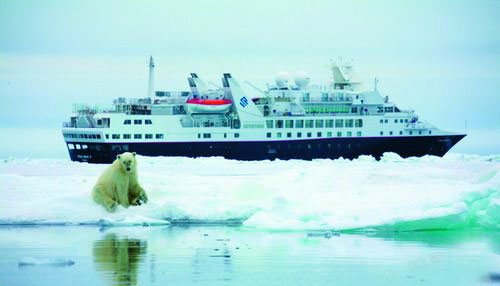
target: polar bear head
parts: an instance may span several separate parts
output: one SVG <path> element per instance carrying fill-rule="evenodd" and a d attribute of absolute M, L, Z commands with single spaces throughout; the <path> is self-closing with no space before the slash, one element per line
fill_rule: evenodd
<path fill-rule="evenodd" d="M 132 173 L 136 171 L 136 152 L 126 152 L 119 155 L 117 155 L 117 159 L 119 162 L 122 169 L 127 173 Z"/>

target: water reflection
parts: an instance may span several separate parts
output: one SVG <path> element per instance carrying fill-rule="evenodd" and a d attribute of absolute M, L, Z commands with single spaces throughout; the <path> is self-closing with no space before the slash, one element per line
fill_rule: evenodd
<path fill-rule="evenodd" d="M 121 238 L 115 234 L 107 234 L 103 239 L 95 241 L 93 245 L 93 260 L 97 271 L 103 273 L 107 280 L 110 280 L 110 285 L 137 285 L 137 269 L 147 250 L 147 242 L 142 240 L 125 237 Z"/>
<path fill-rule="evenodd" d="M 191 258 L 192 276 L 192 281 L 196 283 L 198 282 L 211 281 L 217 282 L 224 281 L 230 281 L 233 274 L 232 266 L 233 268 L 232 253 L 224 239 L 219 239 L 215 241 L 211 240 L 209 245 L 205 245 L 195 248 Z"/>
<path fill-rule="evenodd" d="M 321 232 L 317 235 L 304 232 L 263 231 L 237 227 L 200 226 L 195 227 L 141 228 L 136 227 L 107 229 L 103 232 L 91 227 L 0 228 L 0 285 L 219 285 L 223 284 L 240 285 L 385 285 L 439 285 L 443 286 L 497 284 L 500 261 L 500 237 L 496 231 L 448 231 L 398 232 L 355 234 L 341 233 L 335 236 L 326 236 Z M 76 262 L 73 267 L 60 268 L 44 267 L 17 267 L 23 257 L 55 259 L 66 259 Z"/>

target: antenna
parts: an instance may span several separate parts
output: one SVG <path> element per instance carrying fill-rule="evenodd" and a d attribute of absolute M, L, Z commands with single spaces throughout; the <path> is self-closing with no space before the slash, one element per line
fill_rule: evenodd
<path fill-rule="evenodd" d="M 378 89 L 378 83 L 379 81 L 377 77 L 375 77 L 374 80 L 374 91 L 377 91 Z"/>
<path fill-rule="evenodd" d="M 334 67 L 336 64 L 334 60 L 332 59 L 330 59 L 330 66 L 329 66 L 331 73 L 332 86 L 336 85 L 335 84 L 334 68 Z"/>
<path fill-rule="evenodd" d="M 154 67 L 155 67 L 152 55 L 150 56 L 149 67 L 149 77 L 148 86 L 147 97 L 151 97 L 151 99 L 154 95 Z"/>

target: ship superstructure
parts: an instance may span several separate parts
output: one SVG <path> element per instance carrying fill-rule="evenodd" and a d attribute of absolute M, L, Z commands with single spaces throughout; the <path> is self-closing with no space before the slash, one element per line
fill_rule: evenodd
<path fill-rule="evenodd" d="M 385 152 L 394 152 L 404 157 L 430 155 L 442 156 L 454 145 L 463 138 L 465 134 L 444 131 L 427 122 L 420 120 L 413 110 L 401 109 L 375 88 L 368 90 L 356 76 L 350 63 L 340 61 L 331 65 L 333 81 L 327 85 L 311 85 L 306 73 L 299 73 L 292 84 L 286 75 L 279 75 L 273 84 L 262 90 L 249 83 L 251 92 L 245 92 L 238 81 L 229 73 L 223 74 L 221 87 L 210 88 L 193 72 L 188 79 L 190 91 L 154 91 L 153 79 L 154 66 L 152 56 L 149 65 L 149 83 L 147 95 L 143 98 L 132 99 L 120 98 L 115 99 L 111 108 L 105 109 L 83 105 L 75 105 L 70 121 L 63 124 L 62 132 L 72 160 L 96 163 L 108 163 L 113 161 L 118 153 L 133 151 L 146 156 L 184 156 L 193 157 L 222 156 L 229 159 L 253 160 L 274 159 L 353 158 L 363 155 L 371 155 L 378 158 Z"/>

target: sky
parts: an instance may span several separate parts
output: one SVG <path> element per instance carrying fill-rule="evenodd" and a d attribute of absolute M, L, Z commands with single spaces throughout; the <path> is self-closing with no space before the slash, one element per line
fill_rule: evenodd
<path fill-rule="evenodd" d="M 115 97 L 141 97 L 147 93 L 147 60 L 153 54 L 156 64 L 156 90 L 188 90 L 186 77 L 194 71 L 206 80 L 219 84 L 222 73 L 229 72 L 240 82 L 249 81 L 262 88 L 273 80 L 278 72 L 284 70 L 292 74 L 303 70 L 309 74 L 313 83 L 326 83 L 329 79 L 328 61 L 340 57 L 352 59 L 360 77 L 370 86 L 375 76 L 379 79 L 379 90 L 399 106 L 414 108 L 420 117 L 445 130 L 466 131 L 470 135 L 456 146 L 452 151 L 483 154 L 500 153 L 500 72 L 500 1 L 234 1 L 49 1 L 1 0 L 0 6 L 0 132 L 7 135 L 0 142 L 0 157 L 67 157 L 60 129 L 62 122 L 67 120 L 74 102 L 109 105 Z M 36 134 L 36 145 L 31 139 Z"/>

